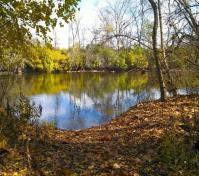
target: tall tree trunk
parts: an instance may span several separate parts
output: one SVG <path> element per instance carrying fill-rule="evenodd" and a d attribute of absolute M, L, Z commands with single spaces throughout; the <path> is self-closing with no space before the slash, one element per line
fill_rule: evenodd
<path fill-rule="evenodd" d="M 148 0 L 152 7 L 154 15 L 154 19 L 153 32 L 152 37 L 153 43 L 153 47 L 154 57 L 156 65 L 157 73 L 159 82 L 161 97 L 161 101 L 165 101 L 166 99 L 166 94 L 164 81 L 162 71 L 160 66 L 160 62 L 158 54 L 157 44 L 157 40 L 158 24 L 158 11 L 157 4 L 153 1 L 155 0 Z"/>
<path fill-rule="evenodd" d="M 165 50 L 164 46 L 163 35 L 163 29 L 162 18 L 161 3 L 160 1 L 162 0 L 158 0 L 158 7 L 159 17 L 160 31 L 161 43 L 161 47 L 162 57 L 165 58 L 166 58 Z"/>
<path fill-rule="evenodd" d="M 162 0 L 158 0 L 158 5 L 159 19 L 160 29 L 161 45 L 162 61 L 162 68 L 164 69 L 163 73 L 164 77 L 165 82 L 166 80 L 166 84 L 167 90 L 171 93 L 172 93 L 173 96 L 177 96 L 177 92 L 176 88 L 174 84 L 173 78 L 171 73 L 170 70 L 166 57 L 165 49 L 164 44 L 163 29 L 162 18 L 161 3 L 160 1 Z"/>

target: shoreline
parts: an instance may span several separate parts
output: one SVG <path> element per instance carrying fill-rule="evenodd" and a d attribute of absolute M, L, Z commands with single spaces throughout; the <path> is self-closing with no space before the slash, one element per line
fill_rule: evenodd
<path fill-rule="evenodd" d="M 156 72 L 156 69 L 132 69 L 128 70 L 79 70 L 63 71 L 55 71 L 51 72 L 35 71 L 30 71 L 18 72 L 20 73 L 16 72 L 0 71 L 0 76 L 5 75 L 17 75 L 34 74 L 58 74 L 75 73 L 126 73 L 137 72 L 141 72 L 143 74 L 150 72 Z M 174 72 L 186 71 L 189 72 L 195 72 L 198 70 L 192 69 L 188 69 L 184 70 L 180 69 L 172 69 L 169 71 Z"/>
<path fill-rule="evenodd" d="M 167 175 L 171 174 L 171 170 L 167 170 L 165 162 L 155 163 L 157 157 L 160 157 L 159 150 L 163 140 L 170 134 L 174 126 L 177 130 L 176 134 L 179 139 L 187 134 L 180 128 L 180 124 L 183 122 L 184 118 L 191 121 L 195 112 L 199 113 L 199 109 L 193 110 L 199 101 L 199 95 L 192 95 L 188 96 L 180 96 L 177 98 L 170 98 L 165 102 L 161 102 L 158 100 L 141 103 L 131 108 L 126 112 L 106 124 L 87 129 L 73 131 L 69 130 L 60 130 L 49 127 L 43 127 L 41 135 L 39 139 L 36 139 L 37 143 L 34 142 L 34 136 L 30 135 L 31 140 L 29 144 L 30 150 L 31 162 L 37 163 L 37 169 L 31 171 L 35 173 L 39 172 L 45 175 L 100 175 L 126 175 L 124 176 L 132 175 L 132 176 L 147 172 L 146 168 L 150 167 L 153 176 L 156 172 Z M 21 175 L 27 175 L 28 172 L 26 156 L 26 149 L 20 145 L 13 150 L 12 159 L 8 160 L 6 168 Z M 20 159 L 15 159 L 15 153 L 19 153 Z M 14 165 L 14 163 L 18 162 L 18 166 Z M 5 169 L 3 173 L 7 173 Z"/>
<path fill-rule="evenodd" d="M 146 108 L 151 105 L 155 104 L 159 104 L 161 106 L 159 107 L 166 105 L 168 103 L 174 104 L 171 102 L 174 101 L 180 101 L 184 99 L 197 99 L 198 102 L 199 100 L 199 95 L 197 94 L 191 94 L 189 95 L 179 95 L 176 97 L 168 97 L 166 101 L 164 102 L 160 101 L 159 99 L 147 101 L 145 101 L 130 107 L 128 110 L 115 117 L 109 121 L 103 124 L 90 127 L 90 128 L 81 129 L 77 130 L 71 130 L 55 128 L 53 130 L 57 131 L 58 132 L 72 132 L 76 133 L 76 132 L 80 133 L 86 131 L 91 131 L 96 129 L 103 130 L 101 129 L 106 129 L 108 126 L 122 121 L 123 117 L 124 117 L 130 114 L 131 116 L 133 112 L 139 110 L 139 111 L 143 110 L 141 109 L 142 107 Z M 137 115 L 132 115 L 136 118 L 137 118 Z"/>

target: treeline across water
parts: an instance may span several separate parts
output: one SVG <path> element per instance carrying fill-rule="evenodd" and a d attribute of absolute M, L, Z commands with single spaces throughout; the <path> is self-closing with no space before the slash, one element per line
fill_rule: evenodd
<path fill-rule="evenodd" d="M 150 0 L 145 2 L 140 1 L 122 0 L 116 0 L 105 3 L 103 7 L 99 8 L 97 21 L 97 24 L 89 25 L 88 30 L 82 20 L 78 15 L 74 16 L 77 9 L 78 0 L 64 3 L 56 10 L 57 6 L 53 3 L 40 2 L 35 4 L 31 1 L 30 3 L 20 1 L 11 1 L 8 7 L 7 2 L 1 2 L 3 15 L 0 21 L 0 71 L 20 72 L 27 70 L 42 72 L 56 72 L 71 71 L 94 70 L 112 70 L 117 71 L 121 70 L 142 69 L 151 69 L 156 68 L 161 71 L 156 74 L 161 78 L 160 82 L 164 83 L 167 87 L 175 87 L 172 83 L 172 76 L 169 72 L 169 69 L 183 68 L 186 69 L 199 69 L 199 55 L 198 40 L 199 36 L 198 25 L 198 1 L 194 0 L 189 2 L 178 0 L 172 2 L 168 1 L 158 1 L 158 3 Z M 66 49 L 58 49 L 60 37 L 57 35 L 58 19 L 64 19 L 62 26 L 66 25 L 68 28 L 67 35 L 61 35 L 67 44 Z M 50 13 L 59 12 L 59 10 L 66 13 L 57 13 L 55 19 Z M 44 26 L 39 24 L 44 22 Z M 60 10 L 61 6 L 65 7 Z M 37 8 L 33 8 L 36 4 Z M 166 70 L 165 74 L 162 70 Z M 71 11 L 70 6 L 73 7 Z"/>
<path fill-rule="evenodd" d="M 91 70 L 106 71 L 118 71 L 137 70 L 154 69 L 155 65 L 154 61 L 152 57 L 152 50 L 142 47 L 138 45 L 134 45 L 129 48 L 122 48 L 118 51 L 117 49 L 105 45 L 97 44 L 89 44 L 84 48 L 77 44 L 75 46 L 68 49 L 64 49 L 54 48 L 51 44 L 43 45 L 43 46 L 38 43 L 33 45 L 29 47 L 28 54 L 25 55 L 19 51 L 17 53 L 8 50 L 4 50 L 3 57 L 0 68 L 1 71 L 19 72 L 24 71 L 49 72 L 79 71 Z M 170 68 L 177 69 L 194 69 L 193 65 L 190 58 L 195 58 L 197 54 L 194 49 L 190 46 L 182 46 L 179 48 L 168 48 L 166 51 L 169 56 L 168 61 Z"/>

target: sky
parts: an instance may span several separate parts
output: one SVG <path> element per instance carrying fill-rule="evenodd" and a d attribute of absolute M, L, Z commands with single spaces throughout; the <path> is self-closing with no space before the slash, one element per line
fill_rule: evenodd
<path fill-rule="evenodd" d="M 80 5 L 79 3 L 80 11 L 76 13 L 77 18 L 80 18 L 81 20 L 81 27 L 88 29 L 89 28 L 96 24 L 98 20 L 98 9 L 104 6 L 107 0 L 81 0 Z M 57 43 L 58 47 L 63 48 L 68 48 L 68 41 L 69 31 L 67 23 L 64 27 L 58 27 L 55 29 L 57 38 Z M 86 34 L 87 38 L 86 40 L 89 40 L 89 36 L 87 35 Z"/>

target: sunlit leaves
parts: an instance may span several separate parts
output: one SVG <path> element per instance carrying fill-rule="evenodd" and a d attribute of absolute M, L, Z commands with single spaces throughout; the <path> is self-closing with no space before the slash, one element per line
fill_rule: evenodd
<path fill-rule="evenodd" d="M 47 72 L 49 72 L 57 70 L 61 71 L 63 69 L 62 66 L 62 61 L 66 59 L 66 55 L 61 52 L 63 51 L 59 50 L 53 49 L 47 46 L 46 47 L 42 47 L 38 45 L 37 45 L 32 48 L 32 56 L 30 61 L 28 64 L 31 68 L 37 70 Z"/>
<path fill-rule="evenodd" d="M 130 51 L 129 55 L 132 66 L 139 68 L 141 67 L 143 68 L 147 68 L 148 66 L 148 61 L 146 53 L 145 53 L 146 51 L 142 48 L 138 46 L 136 47 Z"/>
<path fill-rule="evenodd" d="M 67 22 L 73 18 L 78 4 L 78 0 L 72 0 L 68 1 L 60 0 L 59 1 L 47 0 L 44 1 L 32 0 L 21 1 L 15 0 L 0 1 L 0 11 L 1 15 L 0 22 L 0 51 L 6 48 L 20 48 L 26 44 L 32 37 L 33 31 L 34 31 L 41 37 L 46 38 L 49 31 L 57 25 L 59 18 L 61 23 Z"/>

